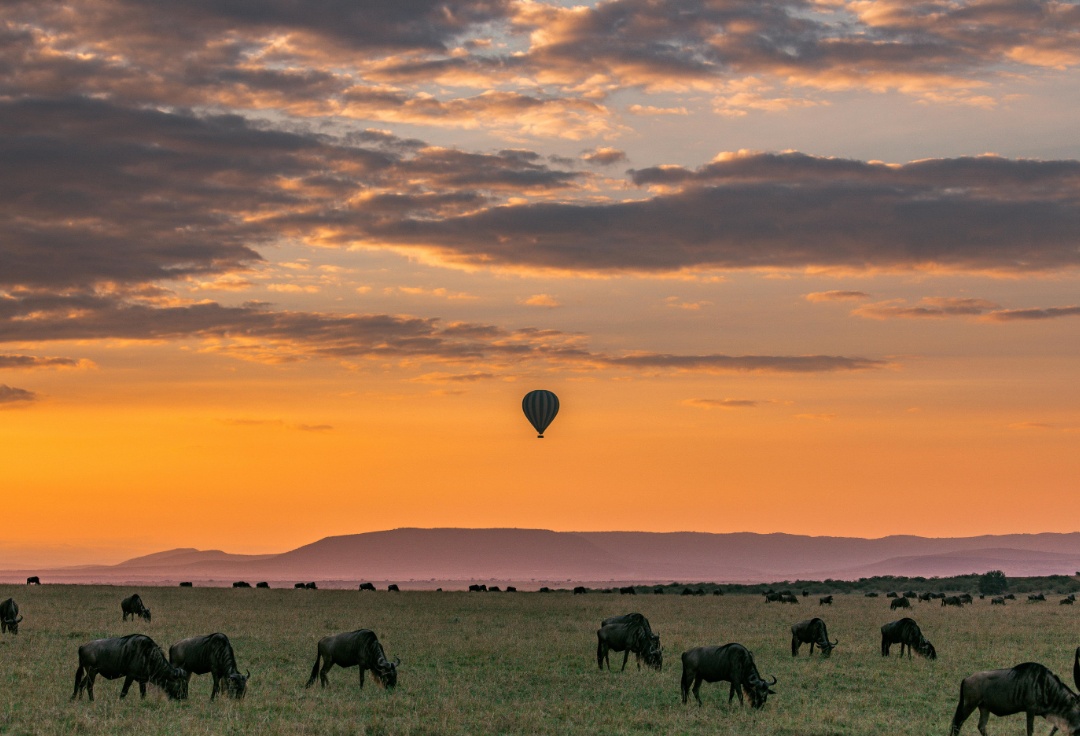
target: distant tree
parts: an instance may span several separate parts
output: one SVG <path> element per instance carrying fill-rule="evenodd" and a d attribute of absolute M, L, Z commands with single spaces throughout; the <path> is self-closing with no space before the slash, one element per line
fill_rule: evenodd
<path fill-rule="evenodd" d="M 980 576 L 978 586 L 979 593 L 990 595 L 994 595 L 1006 592 L 1008 588 L 1008 581 L 1003 571 L 999 570 L 992 570 Z"/>

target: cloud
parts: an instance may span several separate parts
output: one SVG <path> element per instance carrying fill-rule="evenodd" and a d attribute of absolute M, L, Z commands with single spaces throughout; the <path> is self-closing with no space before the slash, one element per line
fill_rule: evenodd
<path fill-rule="evenodd" d="M 59 357 L 45 357 L 11 354 L 0 354 L 0 369 L 28 369 L 51 368 L 78 368 L 90 365 L 88 361 Z"/>
<path fill-rule="evenodd" d="M 582 159 L 587 162 L 603 165 L 611 165 L 627 161 L 626 153 L 619 149 L 608 147 L 601 147 L 582 154 Z"/>
<path fill-rule="evenodd" d="M 958 316 L 980 316 L 998 309 L 999 305 L 987 300 L 972 298 L 940 297 L 927 297 L 920 300 L 917 304 L 911 305 L 902 300 L 893 300 L 863 305 L 852 311 L 853 315 L 876 319 L 905 318 L 942 318 Z"/>
<path fill-rule="evenodd" d="M 1068 306 L 1066 307 L 1034 308 L 1028 309 L 997 310 L 986 315 L 987 319 L 994 321 L 1032 321 L 1074 316 L 1080 316 L 1080 306 Z"/>
<path fill-rule="evenodd" d="M 0 407 L 24 405 L 31 403 L 38 400 L 38 395 L 31 391 L 24 389 L 9 386 L 5 384 L 0 384 Z"/>
<path fill-rule="evenodd" d="M 693 398 L 683 402 L 684 405 L 700 408 L 709 409 L 715 408 L 728 409 L 758 408 L 763 402 L 757 400 L 741 399 L 719 399 Z"/>
<path fill-rule="evenodd" d="M 862 300 L 870 298 L 870 294 L 860 291 L 828 290 L 830 291 L 808 293 L 804 296 L 808 301 L 813 302 L 848 301 Z"/>
<path fill-rule="evenodd" d="M 562 306 L 558 300 L 550 295 L 546 294 L 536 294 L 528 297 L 519 299 L 518 303 L 523 305 L 546 308 L 556 308 Z"/>

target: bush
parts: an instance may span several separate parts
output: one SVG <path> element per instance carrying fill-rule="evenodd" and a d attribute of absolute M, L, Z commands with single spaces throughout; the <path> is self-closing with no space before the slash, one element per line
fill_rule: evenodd
<path fill-rule="evenodd" d="M 1008 588 L 1008 581 L 1002 570 L 993 570 L 982 575 L 979 579 L 978 589 L 980 593 L 988 595 L 994 595 L 1006 592 Z"/>

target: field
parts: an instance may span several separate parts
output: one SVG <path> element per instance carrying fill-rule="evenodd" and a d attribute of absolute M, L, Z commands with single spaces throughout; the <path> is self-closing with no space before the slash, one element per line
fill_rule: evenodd
<path fill-rule="evenodd" d="M 904 614 L 889 612 L 888 599 L 838 595 L 831 609 L 808 597 L 800 605 L 764 604 L 759 596 L 701 597 L 548 593 L 400 592 L 139 588 L 153 623 L 121 621 L 120 600 L 134 590 L 125 587 L 44 585 L 40 587 L 0 586 L 0 600 L 14 595 L 25 617 L 18 636 L 0 636 L 0 732 L 7 734 L 492 734 L 752 734 L 815 736 L 888 732 L 916 736 L 947 733 L 961 678 L 974 671 L 1038 660 L 1070 684 L 1080 608 L 1047 603 L 991 606 L 987 598 L 961 610 L 916 602 L 910 613 L 939 651 L 939 660 L 881 658 L 879 627 Z M 125 701 L 118 698 L 122 681 L 97 680 L 95 702 L 71 701 L 79 645 L 92 639 L 141 632 L 164 647 L 184 637 L 222 631 L 232 639 L 241 671 L 252 670 L 246 700 L 209 700 L 210 676 L 193 677 L 189 701 L 171 702 L 153 685 L 142 701 L 135 686 Z M 727 683 L 702 684 L 703 708 L 680 701 L 680 653 L 689 647 L 735 641 L 750 647 L 764 677 L 777 676 L 776 693 L 761 711 L 727 704 Z M 356 669 L 329 671 L 330 687 L 305 689 L 321 636 L 361 628 L 374 629 L 390 658 L 401 657 L 398 688 L 386 693 L 369 678 L 360 691 Z M 625 672 L 617 671 L 623 657 L 612 653 L 614 672 L 597 671 L 595 630 L 603 617 L 632 611 L 645 613 L 664 645 L 664 671 L 637 670 L 632 656 Z M 790 623 L 821 614 L 839 645 L 830 659 L 790 654 Z M 989 722 L 993 735 L 1024 734 L 1023 715 Z M 977 713 L 961 732 L 976 735 Z M 1049 724 L 1039 719 L 1036 732 L 1050 732 Z"/>

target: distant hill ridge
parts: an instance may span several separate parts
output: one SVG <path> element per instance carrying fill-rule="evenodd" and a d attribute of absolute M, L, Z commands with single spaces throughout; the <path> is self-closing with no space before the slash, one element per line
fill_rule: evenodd
<path fill-rule="evenodd" d="M 933 538 L 902 535 L 871 539 L 786 534 L 675 532 L 558 532 L 540 529 L 401 528 L 392 530 L 328 537 L 281 554 L 239 555 L 218 550 L 174 549 L 143 556 L 110 566 L 87 566 L 40 571 L 54 581 L 81 582 L 260 579 L 271 580 L 523 581 L 656 582 L 682 581 L 755 582 L 806 579 L 852 580 L 879 575 L 941 577 L 1000 569 L 1010 576 L 1071 575 L 1080 568 L 1080 533 L 1009 534 L 958 538 Z M 0 580 L 18 581 L 24 570 L 0 574 Z"/>

